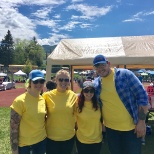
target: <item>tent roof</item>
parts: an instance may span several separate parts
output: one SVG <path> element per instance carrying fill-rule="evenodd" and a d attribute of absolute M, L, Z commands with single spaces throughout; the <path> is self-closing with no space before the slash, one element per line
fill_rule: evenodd
<path fill-rule="evenodd" d="M 60 41 L 60 42 L 51 54 L 49 55 L 47 60 L 49 64 L 54 65 L 92 65 L 93 58 L 98 54 L 102 54 L 106 56 L 111 63 L 111 64 L 118 65 L 126 65 L 131 64 L 129 65 L 142 64 L 154 64 L 154 35 L 149 35 L 151 36 L 140 36 L 118 37 L 114 37 L 96 38 L 74 39 L 64 39 Z"/>
<path fill-rule="evenodd" d="M 15 75 L 22 76 L 23 74 L 23 76 L 27 74 L 25 73 L 20 70 L 15 73 L 13 74 Z"/>
<path fill-rule="evenodd" d="M 6 75 L 8 74 L 1 72 L 0 72 L 0 77 L 8 76 Z"/>

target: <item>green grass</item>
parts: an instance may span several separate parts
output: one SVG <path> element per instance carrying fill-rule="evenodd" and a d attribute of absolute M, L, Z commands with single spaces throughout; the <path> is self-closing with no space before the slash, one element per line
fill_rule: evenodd
<path fill-rule="evenodd" d="M 10 108 L 6 108 L 0 107 L 0 154 L 11 154 L 10 143 L 9 133 L 10 133 L 9 127 L 10 113 Z M 150 118 L 148 124 L 152 126 L 152 131 L 153 129 L 152 135 L 146 136 L 146 145 L 144 146 L 142 146 L 142 154 L 153 154 L 154 152 L 154 115 L 150 115 Z M 101 154 L 103 153 L 104 154 L 109 154 L 108 147 L 107 148 L 107 144 L 106 142 L 101 145 L 103 145 L 102 148 Z"/>
<path fill-rule="evenodd" d="M 10 108 L 0 108 L 0 154 L 11 154 L 10 145 L 10 140 L 9 135 L 10 137 L 9 132 L 10 134 L 10 129 L 9 125 L 10 126 L 9 122 L 10 118 Z"/>

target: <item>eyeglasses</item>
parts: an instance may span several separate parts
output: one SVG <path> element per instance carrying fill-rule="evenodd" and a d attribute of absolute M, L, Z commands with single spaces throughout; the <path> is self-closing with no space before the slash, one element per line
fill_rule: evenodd
<path fill-rule="evenodd" d="M 45 80 L 41 79 L 42 80 L 38 80 L 32 81 L 34 85 L 35 84 L 39 84 L 37 83 L 44 84 Z"/>
<path fill-rule="evenodd" d="M 60 81 L 58 82 L 64 82 L 62 81 L 66 82 L 69 82 L 69 79 L 68 78 L 64 79 L 62 78 L 57 79 Z"/>
<path fill-rule="evenodd" d="M 105 68 L 107 65 L 107 63 L 103 64 L 96 64 L 94 67 L 97 69 Z"/>
<path fill-rule="evenodd" d="M 89 93 L 87 92 L 93 93 L 96 91 L 93 89 L 85 89 L 84 88 L 83 93 Z"/>

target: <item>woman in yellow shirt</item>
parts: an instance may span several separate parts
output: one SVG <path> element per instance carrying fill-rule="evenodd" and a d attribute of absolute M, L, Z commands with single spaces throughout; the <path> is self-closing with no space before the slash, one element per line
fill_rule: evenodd
<path fill-rule="evenodd" d="M 46 101 L 47 109 L 47 119 L 46 123 L 47 139 L 47 143 L 46 154 L 71 154 L 73 148 L 75 136 L 75 129 L 74 131 L 75 125 L 75 115 L 74 117 L 75 104 L 77 100 L 77 97 L 75 93 L 69 89 L 70 83 L 70 75 L 68 71 L 61 69 L 63 70 L 58 71 L 55 78 L 57 86 L 56 89 L 50 91 L 45 93 L 44 94 L 43 96 Z"/>
<path fill-rule="evenodd" d="M 45 101 L 41 95 L 40 94 L 44 86 L 45 81 L 44 76 L 44 75 L 41 71 L 37 70 L 34 70 L 30 72 L 29 77 L 29 81 L 27 91 L 16 98 L 11 106 L 11 110 L 10 129 L 10 141 L 12 150 L 12 154 L 31 154 L 29 153 L 43 154 L 45 153 L 46 141 L 45 119 L 46 113 L 46 108 Z"/>
<path fill-rule="evenodd" d="M 91 81 L 86 81 L 83 83 L 83 87 L 81 93 L 80 93 L 76 109 L 76 113 L 77 125 L 76 138 L 77 136 L 76 142 L 78 153 L 79 154 L 100 154 L 101 147 L 102 143 L 102 130 L 101 113 L 100 108 L 97 101 L 96 97 L 94 93 L 95 92 L 94 85 Z"/>

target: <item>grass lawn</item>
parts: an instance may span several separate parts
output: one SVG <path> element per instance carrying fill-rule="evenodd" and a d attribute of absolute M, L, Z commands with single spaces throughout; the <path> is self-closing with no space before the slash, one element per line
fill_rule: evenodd
<path fill-rule="evenodd" d="M 10 112 L 10 108 L 4 108 L 0 107 L 0 154 L 11 154 L 10 145 L 9 132 L 10 132 L 9 128 Z M 150 118 L 148 124 L 152 126 L 152 131 L 153 129 L 152 135 L 146 136 L 146 145 L 144 146 L 142 146 L 142 154 L 153 154 L 154 152 L 154 116 L 150 116 Z M 103 143 L 102 150 L 101 154 L 109 154 L 108 147 L 107 148 L 107 143 Z"/>

